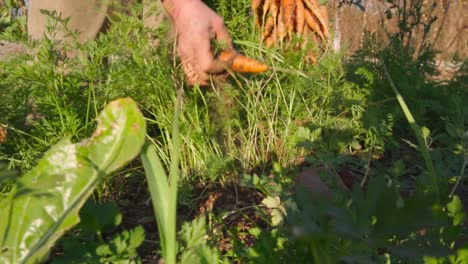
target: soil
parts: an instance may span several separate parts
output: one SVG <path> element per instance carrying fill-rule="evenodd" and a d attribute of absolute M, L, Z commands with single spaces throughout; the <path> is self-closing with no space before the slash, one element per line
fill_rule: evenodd
<path fill-rule="evenodd" d="M 252 236 L 248 234 L 247 230 L 255 226 L 263 228 L 267 226 L 256 207 L 260 205 L 263 198 L 256 190 L 233 185 L 225 186 L 198 186 L 194 188 L 192 195 L 194 197 L 190 206 L 180 206 L 178 213 L 178 226 L 180 227 L 183 222 L 190 221 L 207 213 L 212 212 L 214 216 L 211 220 L 207 220 L 208 228 L 207 232 L 213 241 L 218 241 L 217 247 L 221 252 L 225 253 L 233 248 L 232 241 L 242 242 L 248 245 L 252 245 L 254 241 Z M 156 221 L 150 199 L 144 185 L 128 183 L 123 184 L 126 190 L 120 198 L 125 204 L 121 206 L 124 222 L 122 228 L 129 229 L 141 224 L 145 230 L 145 241 L 138 251 L 143 263 L 161 263 L 161 257 L 158 251 L 160 247 Z M 241 230 L 246 232 L 241 232 L 235 237 L 226 231 L 233 229 Z M 221 216 L 223 212 L 231 212 L 231 213 Z"/>

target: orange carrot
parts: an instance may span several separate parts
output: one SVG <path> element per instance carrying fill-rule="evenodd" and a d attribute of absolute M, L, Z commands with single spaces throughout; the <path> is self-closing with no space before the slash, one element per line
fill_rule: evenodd
<path fill-rule="evenodd" d="M 327 8 L 326 6 L 322 6 L 320 7 L 321 11 L 321 14 L 324 20 L 323 21 L 323 25 L 322 31 L 324 32 L 325 36 L 329 37 L 329 21 Z"/>
<path fill-rule="evenodd" d="M 254 16 L 255 20 L 255 22 L 256 26 L 260 28 L 262 24 L 262 10 L 260 9 L 260 5 L 261 5 L 263 1 L 261 0 L 252 0 L 252 12 Z"/>
<path fill-rule="evenodd" d="M 267 37 L 264 42 L 267 47 L 271 47 L 274 43 L 274 37 L 271 35 Z"/>
<path fill-rule="evenodd" d="M 8 137 L 8 132 L 7 128 L 1 125 L 0 126 L 0 144 L 6 142 Z"/>
<path fill-rule="evenodd" d="M 266 16 L 268 12 L 269 11 L 272 4 L 273 1 L 274 3 L 274 0 L 265 0 L 264 4 L 263 2 L 263 6 L 262 10 L 263 8 L 262 20 L 265 19 Z"/>
<path fill-rule="evenodd" d="M 266 21 L 265 24 L 263 34 L 263 38 L 267 38 L 270 34 L 271 36 L 272 30 L 273 30 L 275 25 L 274 20 L 275 19 L 271 16 L 269 16 Z"/>
<path fill-rule="evenodd" d="M 255 10 L 259 8 L 262 1 L 263 0 L 252 0 L 252 5 L 251 3 L 252 7 L 252 10 Z"/>
<path fill-rule="evenodd" d="M 262 73 L 268 70 L 269 66 L 265 64 L 241 54 L 233 50 L 229 50 L 227 51 L 222 51 L 218 57 L 219 61 L 226 63 L 232 71 L 242 73 Z"/>
<path fill-rule="evenodd" d="M 312 52 L 309 52 L 305 57 L 306 61 L 311 62 L 309 63 L 315 64 L 317 63 L 317 59 L 316 58 Z"/>
<path fill-rule="evenodd" d="M 308 37 L 311 32 L 310 33 L 310 28 L 307 26 L 305 26 L 303 30 L 303 34 L 304 36 L 302 41 L 300 45 L 301 49 L 305 49 L 306 48 L 309 41 L 309 37 Z"/>
<path fill-rule="evenodd" d="M 284 22 L 282 18 L 282 14 L 283 10 L 282 7 L 279 11 L 279 18 L 277 22 L 277 35 L 275 41 L 279 41 L 282 42 L 286 36 L 287 32 L 286 33 L 286 28 Z"/>
<path fill-rule="evenodd" d="M 295 25 L 297 34 L 300 35 L 302 35 L 304 29 L 305 21 L 305 13 L 304 15 L 305 10 L 304 3 L 301 1 L 303 0 L 298 0 L 297 3 L 295 15 L 296 15 L 296 23 Z"/>
<path fill-rule="evenodd" d="M 306 10 L 304 14 L 306 23 L 311 30 L 319 35 L 322 40 L 326 39 L 325 38 L 321 29 L 319 23 L 310 11 L 311 10 Z"/>
<path fill-rule="evenodd" d="M 275 42 L 277 41 L 277 34 L 278 30 L 277 29 L 278 15 L 280 7 L 280 5 L 279 0 L 273 0 L 270 8 L 272 17 L 273 17 L 274 26 L 272 34 L 273 36 L 272 41 Z"/>
<path fill-rule="evenodd" d="M 270 8 L 270 12 L 273 17 L 277 17 L 279 11 L 280 5 L 279 0 L 272 0 L 271 3 Z"/>
<path fill-rule="evenodd" d="M 316 0 L 304 0 L 304 2 L 313 15 L 314 16 L 316 17 L 319 22 L 319 27 L 321 28 L 322 34 L 323 35 L 328 37 L 329 35 L 328 26 L 328 22 L 325 21 L 325 19 L 322 14 L 322 10 L 318 3 L 317 4 Z"/>
<path fill-rule="evenodd" d="M 293 23 L 293 17 L 296 4 L 296 0 L 281 0 L 281 4 L 282 20 L 284 24 L 286 32 L 288 35 L 292 35 L 294 26 Z"/>

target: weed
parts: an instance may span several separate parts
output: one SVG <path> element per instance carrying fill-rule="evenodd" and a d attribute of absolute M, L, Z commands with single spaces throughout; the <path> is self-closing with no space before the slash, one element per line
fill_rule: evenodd
<path fill-rule="evenodd" d="M 27 36 L 26 25 L 26 21 L 27 7 L 24 1 L 20 0 L 10 0 L 6 1 L 2 1 L 0 4 L 0 39 L 3 40 L 15 41 L 22 40 L 26 40 Z"/>
<path fill-rule="evenodd" d="M 100 204 L 96 204 L 90 199 L 80 212 L 81 223 L 65 236 L 59 239 L 57 249 L 61 251 L 56 253 L 52 263 L 61 263 L 80 262 L 93 263 L 97 262 L 102 263 L 116 263 L 120 262 L 131 263 L 140 263 L 141 261 L 136 250 L 143 242 L 144 238 L 144 230 L 140 225 L 131 230 L 125 230 L 115 235 L 111 238 L 106 238 L 110 233 L 121 224 L 122 217 L 117 206 L 112 203 Z"/>

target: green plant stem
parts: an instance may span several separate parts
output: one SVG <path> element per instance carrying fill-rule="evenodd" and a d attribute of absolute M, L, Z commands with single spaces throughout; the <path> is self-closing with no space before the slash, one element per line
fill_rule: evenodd
<path fill-rule="evenodd" d="M 460 175 L 457 180 L 455 184 L 450 193 L 449 198 L 452 198 L 456 190 L 464 177 L 465 169 L 465 168 L 468 164 L 468 154 L 466 154 L 465 157 L 463 165 L 461 169 Z"/>
<path fill-rule="evenodd" d="M 364 176 L 360 184 L 361 187 L 364 187 L 369 175 L 371 163 L 372 161 L 372 153 L 373 148 L 370 148 L 369 152 L 368 153 L 368 157 Z"/>
<path fill-rule="evenodd" d="M 90 77 L 90 84 L 88 88 L 87 105 L 86 111 L 85 128 L 86 133 L 88 130 L 89 119 L 91 104 L 91 100 L 93 100 L 94 110 L 95 115 L 97 115 L 97 109 L 95 92 L 94 87 L 94 83 L 91 81 L 95 78 L 94 77 L 93 75 L 91 79 Z"/>
<path fill-rule="evenodd" d="M 177 207 L 178 185 L 179 178 L 180 144 L 179 119 L 180 114 L 181 110 L 182 100 L 182 94 L 184 90 L 180 89 L 177 94 L 177 98 L 175 104 L 175 110 L 173 119 L 172 134 L 172 152 L 169 184 L 170 194 L 169 204 L 169 208 L 170 212 L 168 214 L 169 218 L 167 223 L 170 223 L 170 230 L 168 230 L 167 239 L 172 242 L 167 244 L 168 248 L 168 252 L 171 259 L 166 260 L 168 264 L 172 263 L 176 264 L 177 248 L 176 237 Z"/>
<path fill-rule="evenodd" d="M 57 97 L 58 93 L 59 95 L 59 90 L 57 86 L 57 81 L 54 81 L 54 83 L 55 93 L 52 93 L 52 98 L 56 108 L 57 109 L 60 120 L 62 131 L 66 131 L 66 127 L 64 119 L 64 115 L 62 111 L 62 107 L 61 107 Z M 61 82 L 63 77 L 64 76 L 61 76 Z"/>
<path fill-rule="evenodd" d="M 334 263 L 330 258 L 329 252 L 328 252 L 323 248 L 327 248 L 325 247 L 321 247 L 321 244 L 326 242 L 320 241 L 312 241 L 310 244 L 310 246 L 312 253 L 314 261 L 314 263 L 321 264 L 330 264 Z"/>
<path fill-rule="evenodd" d="M 412 114 L 400 93 L 390 74 L 386 65 L 382 57 L 382 63 L 385 75 L 388 81 L 396 96 L 397 100 L 407 119 L 417 139 L 419 145 L 419 149 L 424 158 L 430 179 L 432 184 L 432 188 L 435 194 L 436 199 L 440 204 L 440 197 L 437 178 L 433 164 L 426 141 L 422 135 L 421 128 L 416 122 Z"/>
<path fill-rule="evenodd" d="M 147 142 L 144 146 L 141 153 L 141 157 L 145 172 L 152 201 L 153 207 L 157 221 L 156 221 L 158 229 L 162 251 L 163 259 L 164 257 L 166 263 L 171 264 L 175 264 L 175 256 L 171 258 L 170 250 L 168 250 L 170 242 L 167 235 L 171 225 L 168 221 L 169 201 L 169 189 L 166 172 L 157 153 L 155 145 L 149 142 Z"/>
<path fill-rule="evenodd" d="M 175 264 L 177 261 L 177 239 L 176 235 L 177 221 L 177 198 L 179 174 L 180 156 L 180 143 L 179 120 L 182 104 L 182 90 L 180 90 L 177 96 L 172 126 L 172 146 L 170 172 L 170 177 L 168 178 L 165 170 L 157 151 L 154 143 L 147 142 L 144 147 L 141 156 L 150 192 L 158 227 L 164 261 L 168 264 Z"/>

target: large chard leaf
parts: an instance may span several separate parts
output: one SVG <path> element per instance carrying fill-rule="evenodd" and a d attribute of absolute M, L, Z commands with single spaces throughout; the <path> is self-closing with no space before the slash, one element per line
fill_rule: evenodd
<path fill-rule="evenodd" d="M 146 125 L 141 113 L 132 99 L 120 99 L 110 103 L 101 113 L 98 119 L 98 126 L 91 138 L 75 144 L 68 139 L 63 140 L 49 150 L 34 169 L 19 179 L 9 197 L 0 203 L 0 263 L 37 263 L 45 259 L 54 243 L 62 234 L 79 222 L 78 212 L 95 188 L 105 176 L 128 163 L 139 153 L 145 138 Z"/>

